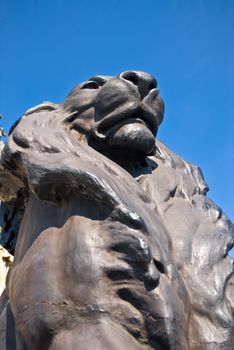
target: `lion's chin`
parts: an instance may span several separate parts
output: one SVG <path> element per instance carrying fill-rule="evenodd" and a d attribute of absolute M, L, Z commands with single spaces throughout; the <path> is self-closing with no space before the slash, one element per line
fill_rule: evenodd
<path fill-rule="evenodd" d="M 115 132 L 110 136 L 108 140 L 108 144 L 112 147 L 119 149 L 127 150 L 131 153 L 138 152 L 148 155 L 153 151 L 155 144 L 155 137 L 146 125 L 141 123 L 129 123 L 131 124 L 126 124 L 122 126 Z"/>

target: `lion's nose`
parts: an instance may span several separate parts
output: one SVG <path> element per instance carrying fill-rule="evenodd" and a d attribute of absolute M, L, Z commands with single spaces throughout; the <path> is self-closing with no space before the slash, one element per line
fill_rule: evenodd
<path fill-rule="evenodd" d="M 153 89 L 157 88 L 157 83 L 156 79 L 149 74 L 145 72 L 139 71 L 124 71 L 126 72 L 122 72 L 119 76 L 123 79 L 130 82 L 135 85 L 138 89 L 141 96 L 141 98 L 143 98 Z"/>

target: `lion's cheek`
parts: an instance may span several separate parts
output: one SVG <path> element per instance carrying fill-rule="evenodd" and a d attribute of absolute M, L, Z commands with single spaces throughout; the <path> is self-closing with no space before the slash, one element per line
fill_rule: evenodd
<path fill-rule="evenodd" d="M 130 124 L 126 124 L 121 127 L 109 138 L 108 142 L 111 147 L 127 149 L 131 150 L 140 151 L 147 155 L 152 151 L 155 145 L 155 138 L 151 131 L 150 131 L 146 125 L 139 123 L 132 123 Z"/>

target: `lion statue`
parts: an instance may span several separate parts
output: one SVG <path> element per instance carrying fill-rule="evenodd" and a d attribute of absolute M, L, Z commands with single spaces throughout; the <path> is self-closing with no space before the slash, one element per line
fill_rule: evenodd
<path fill-rule="evenodd" d="M 176 155 L 155 138 L 164 116 L 164 105 L 155 79 L 150 74 L 139 71 L 127 71 L 115 76 L 95 76 L 76 86 L 61 104 L 46 102 L 29 110 L 11 128 L 1 158 L 0 185 L 0 197 L 3 202 L 4 217 L 8 217 L 5 233 L 14 227 L 5 243 L 14 255 L 14 261 L 8 273 L 0 317 L 2 349 L 19 350 L 110 350 L 144 350 L 148 349 L 167 350 L 233 350 L 234 334 L 233 268 L 231 257 L 227 254 L 233 245 L 233 225 L 218 206 L 205 196 L 208 190 L 200 169 Z"/>

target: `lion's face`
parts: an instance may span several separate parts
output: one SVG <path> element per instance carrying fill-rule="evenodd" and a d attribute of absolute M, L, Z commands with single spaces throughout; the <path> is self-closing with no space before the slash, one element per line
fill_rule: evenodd
<path fill-rule="evenodd" d="M 155 138 L 159 126 L 162 121 L 164 112 L 164 105 L 159 93 L 156 80 L 152 76 L 147 73 L 138 71 L 126 71 L 115 77 L 101 76 L 97 76 L 93 77 L 74 88 L 62 104 L 63 108 L 72 113 L 68 120 L 71 124 L 71 128 L 86 134 L 89 144 L 103 153 L 126 153 L 131 157 L 137 154 L 137 158 L 149 155 L 153 150 L 155 146 Z"/>

